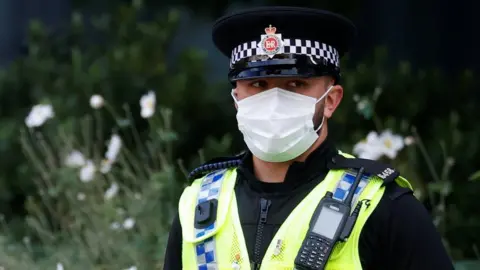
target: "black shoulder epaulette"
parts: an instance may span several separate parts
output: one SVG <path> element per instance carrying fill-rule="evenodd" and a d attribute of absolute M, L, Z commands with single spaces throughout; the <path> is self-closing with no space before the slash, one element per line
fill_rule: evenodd
<path fill-rule="evenodd" d="M 375 175 L 384 181 L 384 185 L 395 181 L 396 178 L 400 176 L 400 173 L 389 165 L 382 163 L 378 161 L 358 158 L 347 158 L 339 154 L 332 159 L 327 165 L 329 169 L 352 169 L 359 170 L 360 168 L 364 168 L 364 174 Z"/>
<path fill-rule="evenodd" d="M 215 158 L 201 165 L 190 172 L 188 178 L 191 179 L 196 179 L 205 175 L 213 171 L 230 168 L 237 167 L 241 164 L 242 160 L 245 155 L 245 151 L 237 155 L 229 157 L 223 157 Z"/>

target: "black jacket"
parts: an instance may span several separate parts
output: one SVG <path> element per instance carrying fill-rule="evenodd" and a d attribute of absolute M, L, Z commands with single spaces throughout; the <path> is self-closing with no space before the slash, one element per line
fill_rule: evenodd
<path fill-rule="evenodd" d="M 380 202 L 366 223 L 362 231 L 359 242 L 359 251 L 362 265 L 364 270 L 382 269 L 397 270 L 441 270 L 454 269 L 451 261 L 444 248 L 439 235 L 436 230 L 428 213 L 424 207 L 413 195 L 409 189 L 401 188 L 395 182 L 386 186 L 386 191 Z M 337 154 L 337 150 L 330 142 L 326 141 L 316 150 L 312 153 L 304 163 L 296 162 L 289 167 L 284 183 L 264 183 L 256 179 L 254 175 L 251 154 L 247 154 L 238 170 L 238 175 L 235 191 L 240 219 L 251 263 L 260 263 L 267 249 L 275 234 L 291 212 L 315 186 L 321 182 L 328 172 L 327 163 Z M 181 226 L 177 215 L 173 222 L 166 252 L 164 270 L 182 269 L 182 262 L 181 258 L 182 242 Z M 270 201 L 266 223 L 263 227 L 263 233 L 257 234 L 257 228 L 259 221 L 261 201 Z"/>

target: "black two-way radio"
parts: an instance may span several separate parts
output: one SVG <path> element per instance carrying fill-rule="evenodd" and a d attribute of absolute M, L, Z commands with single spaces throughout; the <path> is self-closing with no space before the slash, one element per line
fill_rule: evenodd
<path fill-rule="evenodd" d="M 295 260 L 295 269 L 303 270 L 312 269 L 324 269 L 330 255 L 335 245 L 339 240 L 344 241 L 348 238 L 353 228 L 361 208 L 362 202 L 359 202 L 351 214 L 351 205 L 355 191 L 360 183 L 364 170 L 363 166 L 359 170 L 353 183 L 350 188 L 346 198 L 343 202 L 333 198 L 332 192 L 327 192 L 318 205 L 314 213 L 310 222 L 309 229 Z"/>

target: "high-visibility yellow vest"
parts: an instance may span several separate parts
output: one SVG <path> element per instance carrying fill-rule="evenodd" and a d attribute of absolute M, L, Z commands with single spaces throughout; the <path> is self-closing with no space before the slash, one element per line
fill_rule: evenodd
<path fill-rule="evenodd" d="M 234 188 L 237 176 L 236 168 L 215 171 L 195 181 L 183 191 L 179 204 L 179 213 L 183 236 L 182 251 L 182 261 L 183 269 L 191 270 L 196 269 L 251 269 L 250 262 L 239 218 Z M 345 197 L 357 173 L 343 170 L 330 170 L 325 179 L 314 188 L 296 207 L 281 226 L 270 244 L 262 261 L 260 269 L 270 269 L 281 270 L 294 269 L 294 261 L 301 246 L 309 227 L 310 220 L 317 206 L 327 191 L 334 192 L 334 197 L 341 200 Z M 356 191 L 352 205 L 360 201 L 368 202 L 361 209 L 354 227 L 347 241 L 337 243 L 326 265 L 326 270 L 353 270 L 362 269 L 358 248 L 360 234 L 365 223 L 378 204 L 385 190 L 381 176 L 374 175 L 363 178 Z M 216 219 L 210 225 L 204 228 L 195 228 L 195 218 L 197 205 L 206 202 L 216 209 Z M 412 188 L 408 181 L 400 176 L 394 180 L 402 187 Z M 352 156 L 341 153 L 347 157 Z"/>

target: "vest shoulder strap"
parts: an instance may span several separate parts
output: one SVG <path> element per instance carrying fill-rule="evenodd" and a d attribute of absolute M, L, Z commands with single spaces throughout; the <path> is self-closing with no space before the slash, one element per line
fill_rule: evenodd
<path fill-rule="evenodd" d="M 188 194 L 182 197 L 179 206 L 180 218 L 185 220 L 184 224 L 182 223 L 184 238 L 187 242 L 197 242 L 202 241 L 214 235 L 223 224 L 228 213 L 229 202 L 233 195 L 236 178 L 235 170 L 231 169 L 221 169 L 209 173 L 203 177 L 194 181 L 194 183 L 189 188 Z"/>
<path fill-rule="evenodd" d="M 357 171 L 363 167 L 365 175 L 370 176 L 376 176 L 383 180 L 384 185 L 394 182 L 400 175 L 398 171 L 387 164 L 382 163 L 378 161 L 358 158 L 352 158 L 346 157 L 341 154 L 339 154 L 332 158 L 332 159 L 327 165 L 328 169 L 339 170 L 353 170 Z"/>
<path fill-rule="evenodd" d="M 196 179 L 190 188 L 193 188 L 186 196 L 185 201 L 181 201 L 179 206 L 180 216 L 182 223 L 182 229 L 183 241 L 194 245 L 195 256 L 198 269 L 217 269 L 217 265 L 215 235 L 221 229 L 225 222 L 228 215 L 229 202 L 233 196 L 236 179 L 236 169 L 219 169 L 211 172 L 199 179 Z"/>
<path fill-rule="evenodd" d="M 350 189 L 354 182 L 357 176 L 358 171 L 350 170 L 345 170 L 342 175 L 340 179 L 339 179 L 333 192 L 333 199 L 343 202 L 347 197 L 350 191 Z M 351 203 L 352 211 L 358 199 L 362 192 L 370 181 L 371 177 L 367 174 L 363 174 L 361 178 L 360 182 L 357 188 L 355 189 L 353 198 Z"/>

